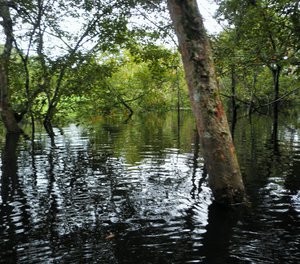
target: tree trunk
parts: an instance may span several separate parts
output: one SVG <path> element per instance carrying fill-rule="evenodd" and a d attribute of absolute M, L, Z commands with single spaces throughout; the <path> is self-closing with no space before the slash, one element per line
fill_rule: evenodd
<path fill-rule="evenodd" d="M 250 101 L 249 105 L 248 114 L 251 115 L 254 107 L 254 98 L 256 91 L 257 77 L 258 73 L 256 71 L 253 75 L 253 82 L 250 92 Z"/>
<path fill-rule="evenodd" d="M 12 22 L 8 5 L 2 1 L 0 3 L 0 16 L 2 19 L 2 24 L 6 38 L 4 48 L 2 53 L 0 56 L 0 108 L 2 120 L 8 133 L 19 133 L 22 131 L 18 125 L 13 112 L 10 107 L 9 103 L 8 82 L 8 74 L 10 58 L 12 48 L 13 40 L 13 35 Z"/>
<path fill-rule="evenodd" d="M 189 94 L 200 138 L 204 153 L 205 162 L 209 176 L 209 182 L 216 202 L 222 204 L 226 205 L 243 202 L 245 199 L 244 187 L 234 147 L 227 120 L 219 94 L 219 90 L 212 58 L 212 54 L 209 42 L 197 4 L 196 0 L 189 0 L 185 1 L 177 0 L 168 0 L 168 6 L 176 33 L 178 38 L 187 81 L 189 89 Z"/>
<path fill-rule="evenodd" d="M 236 74 L 235 67 L 233 64 L 231 67 L 231 99 L 232 111 L 234 112 L 236 109 Z"/>
<path fill-rule="evenodd" d="M 55 134 L 53 130 L 52 121 L 52 119 L 55 113 L 56 108 L 56 104 L 52 102 L 49 104 L 47 112 L 44 118 L 43 124 L 45 129 L 47 133 L 51 139 L 55 136 Z"/>
<path fill-rule="evenodd" d="M 278 65 L 277 64 L 275 68 L 271 68 L 273 78 L 274 94 L 273 108 L 273 112 L 276 113 L 278 112 L 279 96 L 279 83 L 280 79 L 281 67 Z"/>
<path fill-rule="evenodd" d="M 273 109 L 273 125 L 272 136 L 272 140 L 274 151 L 274 153 L 279 153 L 278 138 L 278 112 L 279 98 L 280 78 L 281 70 L 281 66 L 277 65 L 275 66 L 277 67 L 271 69 L 273 77 L 274 94 Z"/>

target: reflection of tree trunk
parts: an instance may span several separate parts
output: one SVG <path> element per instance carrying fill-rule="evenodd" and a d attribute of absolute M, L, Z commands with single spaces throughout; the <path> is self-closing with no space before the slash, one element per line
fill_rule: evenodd
<path fill-rule="evenodd" d="M 252 170 L 256 169 L 257 165 L 256 166 L 257 162 L 257 136 L 254 129 L 254 125 L 253 122 L 252 117 L 251 115 L 249 119 L 250 127 L 250 132 L 251 150 L 251 156 Z"/>
<path fill-rule="evenodd" d="M 293 156 L 289 159 L 291 160 L 289 169 L 287 174 L 285 178 L 285 184 L 284 182 L 285 187 L 289 190 L 291 195 L 290 197 L 292 197 L 292 195 L 297 195 L 300 189 L 300 180 L 299 176 L 300 166 L 300 162 L 298 158 L 298 154 L 299 153 L 294 150 Z M 297 138 L 298 132 L 297 134 L 298 129 L 290 128 L 290 136 L 289 147 L 292 151 L 296 145 L 297 147 L 298 145 L 298 136 Z M 294 219 L 298 219 L 298 215 L 297 217 L 296 215 Z M 295 214 L 299 215 L 299 212 Z M 291 210 L 293 208 L 290 208 L 290 212 Z"/>
<path fill-rule="evenodd" d="M 208 38 L 206 34 L 202 19 L 198 10 L 197 1 L 184 1 L 168 0 L 168 5 L 178 39 L 181 53 L 186 75 L 192 107 L 196 120 L 198 130 L 203 148 L 206 166 L 209 176 L 209 181 L 216 201 L 223 204 L 230 204 L 244 201 L 244 187 L 239 167 L 226 116 L 219 94 L 219 90 L 214 67 L 212 59 L 212 55 Z"/>
<path fill-rule="evenodd" d="M 10 243 L 6 243 L 4 251 L 1 255 L 2 257 L 4 252 L 4 260 L 5 258 L 5 253 L 10 250 L 10 258 L 9 258 L 12 263 L 16 263 L 17 261 L 15 258 L 17 255 L 16 251 L 17 237 L 15 237 L 15 228 L 16 230 L 15 222 L 12 218 L 13 214 L 14 206 L 10 205 L 9 203 L 14 201 L 14 196 L 19 192 L 19 188 L 17 170 L 17 147 L 20 135 L 17 133 L 8 133 L 6 136 L 5 145 L 4 149 L 2 153 L 2 176 L 0 177 L 1 181 L 1 197 L 2 203 L 0 203 L 0 209 L 1 213 L 0 218 L 0 224 L 2 224 L 3 219 L 6 226 L 9 227 L 10 233 Z M 23 218 L 25 220 L 26 211 Z"/>
<path fill-rule="evenodd" d="M 2 200 L 4 204 L 10 199 L 14 199 L 14 196 L 17 195 L 17 199 L 22 202 L 24 206 L 21 208 L 25 210 L 26 200 L 23 191 L 20 187 L 18 175 L 18 168 L 17 164 L 18 158 L 17 149 L 19 141 L 20 135 L 19 133 L 9 133 L 6 135 L 5 146 L 2 155 L 2 167 L 1 188 Z M 25 211 L 23 215 L 24 216 L 24 220 L 26 220 L 28 215 Z"/>
<path fill-rule="evenodd" d="M 195 192 L 197 189 L 196 182 L 196 174 L 198 166 L 199 148 L 199 135 L 197 129 L 195 133 L 194 149 L 193 164 L 192 179 L 192 183 L 193 187 L 191 191 L 192 198 L 194 199 L 195 197 Z M 198 190 L 199 192 L 201 191 L 199 190 Z"/>
<path fill-rule="evenodd" d="M 274 92 L 273 109 L 273 124 L 272 135 L 271 139 L 272 141 L 274 153 L 276 155 L 278 152 L 279 154 L 278 141 L 278 115 L 279 95 L 279 88 L 280 82 L 279 84 L 280 79 L 281 67 L 278 65 L 274 66 L 276 67 L 271 68 L 272 73 L 273 77 Z"/>
<path fill-rule="evenodd" d="M 201 249 L 201 255 L 205 257 L 203 263 L 231 263 L 234 261 L 230 259 L 229 248 L 233 232 L 232 228 L 235 226 L 239 218 L 238 211 L 236 210 L 225 210 L 217 205 L 213 203 L 209 208 L 208 219 L 208 224 L 206 227 L 207 232 L 204 235 L 203 242 L 203 246 Z"/>
<path fill-rule="evenodd" d="M 279 154 L 279 150 L 278 137 L 278 107 L 277 105 L 275 106 L 274 104 L 273 113 L 273 120 L 272 137 L 272 141 L 274 153 L 275 155 Z"/>
<path fill-rule="evenodd" d="M 202 169 L 202 173 L 201 177 L 198 182 L 198 187 L 196 184 L 196 179 L 197 169 L 199 168 L 198 164 L 199 150 L 200 150 L 199 146 L 200 140 L 198 131 L 196 130 L 195 137 L 193 162 L 192 181 L 193 189 L 192 187 L 191 193 L 193 200 L 195 197 L 195 192 L 198 188 L 198 194 L 200 194 L 202 190 L 202 184 L 206 181 L 207 177 L 207 171 L 205 165 L 205 163 Z"/>
<path fill-rule="evenodd" d="M 10 195 L 16 190 L 18 186 L 17 167 L 17 147 L 20 135 L 18 134 L 7 134 L 6 136 L 5 147 L 2 156 L 2 175 L 1 190 L 3 203 L 6 203 L 7 200 Z"/>
<path fill-rule="evenodd" d="M 49 201 L 48 205 L 49 205 L 48 209 L 47 218 L 47 222 L 49 225 L 49 231 L 50 235 L 51 245 L 54 250 L 55 247 L 56 242 L 57 244 L 58 234 L 56 228 L 56 224 L 55 226 L 57 215 L 59 210 L 58 209 L 57 197 L 56 192 L 54 186 L 55 182 L 54 165 L 54 159 L 53 161 L 54 155 L 54 148 L 52 147 L 49 154 L 48 158 L 49 162 L 48 181 L 48 189 L 47 187 L 48 195 L 48 201 Z"/>
<path fill-rule="evenodd" d="M 37 172 L 35 155 L 35 149 L 36 151 L 35 145 L 36 147 L 35 140 L 35 123 L 34 118 L 32 112 L 31 113 L 31 126 L 32 124 L 31 133 L 31 161 L 32 171 L 34 183 L 35 186 L 37 183 Z"/>

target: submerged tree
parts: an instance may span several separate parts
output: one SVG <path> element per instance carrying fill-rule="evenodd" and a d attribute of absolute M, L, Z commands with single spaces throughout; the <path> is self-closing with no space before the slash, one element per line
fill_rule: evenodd
<path fill-rule="evenodd" d="M 245 194 L 244 187 L 236 155 L 226 116 L 219 94 L 219 89 L 214 67 L 210 45 L 197 4 L 196 0 L 181 1 L 175 0 L 168 0 L 168 6 L 178 40 L 186 75 L 192 107 L 196 120 L 197 126 L 204 152 L 204 156 L 209 178 L 210 185 L 217 203 L 224 204 L 231 204 L 243 202 L 245 199 Z"/>
<path fill-rule="evenodd" d="M 127 49 L 131 50 L 140 41 L 147 46 L 160 35 L 158 31 L 150 32 L 148 28 L 142 28 L 138 23 L 134 23 L 130 20 L 133 15 L 144 16 L 145 14 L 140 10 L 152 10 L 160 8 L 160 1 L 134 1 L 130 0 L 112 1 L 107 0 L 103 1 L 36 0 L 32 1 L 17 0 L 15 1 L 1 1 L 8 10 L 8 2 L 13 15 L 14 27 L 7 31 L 10 48 L 5 50 L 6 58 L 12 58 L 10 53 L 13 45 L 15 49 L 13 53 L 14 61 L 11 74 L 10 73 L 12 107 L 15 111 L 30 114 L 32 124 L 36 118 L 42 120 L 49 134 L 53 134 L 51 125 L 56 115 L 62 108 L 66 111 L 67 102 L 73 103 L 78 101 L 82 95 L 89 100 L 94 98 L 87 98 L 90 93 L 99 98 L 104 94 L 112 104 L 119 103 L 132 112 L 127 102 L 135 99 L 139 96 L 129 94 L 130 88 L 120 87 L 126 92 L 125 96 L 117 91 L 116 87 L 108 84 L 106 79 L 110 77 L 112 72 L 118 70 L 114 68 L 104 71 L 105 58 L 102 62 L 98 59 L 108 54 L 112 59 L 122 50 Z M 95 62 L 94 69 L 101 69 L 100 74 L 94 71 L 94 75 L 88 74 L 84 80 L 75 73 L 90 64 L 91 60 Z M 153 65 L 152 69 L 157 69 L 161 64 Z M 98 77 L 97 86 L 93 85 Z M 153 58 L 152 62 L 159 61 Z M 8 81 L 7 70 L 5 75 Z M 140 39 L 136 43 L 135 38 Z M 75 87 L 74 83 L 80 84 Z M 77 109 L 75 105 L 72 109 Z"/>
<path fill-rule="evenodd" d="M 8 1 L 4 1 L 0 0 L 0 17 L 3 19 L 0 23 L 2 25 L 5 37 L 5 44 L 2 53 L 0 56 L 0 108 L 2 120 L 8 133 L 17 133 L 21 132 L 21 130 L 17 123 L 13 112 L 10 106 L 9 93 L 8 75 L 10 60 L 11 53 L 13 45 L 13 23 L 11 17 Z"/>
<path fill-rule="evenodd" d="M 254 61 L 262 67 L 267 67 L 272 75 L 273 96 L 272 101 L 275 111 L 277 111 L 278 103 L 281 99 L 282 95 L 281 79 L 289 67 L 298 67 L 299 63 L 299 40 L 298 35 L 299 17 L 299 1 L 289 1 L 281 0 L 275 1 L 271 0 L 249 1 L 225 0 L 219 1 L 220 6 L 218 12 L 219 19 L 225 19 L 236 34 L 236 44 L 250 63 Z"/>

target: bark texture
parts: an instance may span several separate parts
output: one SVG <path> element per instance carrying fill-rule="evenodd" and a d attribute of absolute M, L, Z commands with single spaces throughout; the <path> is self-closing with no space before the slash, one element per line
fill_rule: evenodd
<path fill-rule="evenodd" d="M 208 38 L 204 27 L 202 18 L 199 12 L 196 0 L 168 0 L 168 6 L 173 24 L 178 38 L 180 50 L 185 70 L 186 78 L 189 89 L 189 94 L 201 142 L 203 149 L 206 166 L 209 176 L 209 181 L 216 203 L 227 204 L 225 205 L 243 202 L 245 198 L 244 186 L 239 167 L 226 116 L 219 94 L 219 89 L 213 63 L 212 54 Z"/>

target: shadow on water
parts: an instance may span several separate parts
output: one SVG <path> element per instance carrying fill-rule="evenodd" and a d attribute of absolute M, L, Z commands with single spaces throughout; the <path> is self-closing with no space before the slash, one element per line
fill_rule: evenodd
<path fill-rule="evenodd" d="M 173 115 L 133 117 L 129 123 L 107 120 L 83 126 L 70 125 L 61 129 L 53 128 L 54 137 L 50 138 L 44 133 L 38 132 L 31 141 L 8 136 L 2 147 L 0 214 L 0 263 L 181 263 L 295 263 L 299 262 L 300 204 L 299 189 L 300 137 L 297 125 L 298 116 L 291 119 L 278 117 L 277 123 L 267 117 L 255 116 L 250 119 L 236 119 L 234 136 L 242 171 L 252 206 L 248 208 L 227 210 L 212 203 L 211 193 L 207 184 L 207 177 L 198 136 L 192 116 L 188 113 L 181 113 L 179 125 L 177 113 Z"/>

